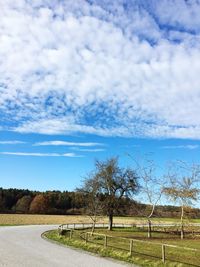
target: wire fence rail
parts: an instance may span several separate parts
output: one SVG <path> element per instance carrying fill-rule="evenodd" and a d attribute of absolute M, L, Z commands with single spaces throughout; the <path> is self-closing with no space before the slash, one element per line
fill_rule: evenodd
<path fill-rule="evenodd" d="M 72 238 L 84 241 L 86 243 L 92 243 L 104 247 L 105 249 L 109 248 L 126 252 L 129 256 L 133 256 L 139 254 L 154 258 L 161 259 L 164 264 L 167 261 L 179 262 L 182 263 L 187 264 L 187 266 L 200 266 L 200 249 L 186 247 L 168 244 L 148 241 L 122 237 L 114 236 L 86 231 L 91 228 L 93 224 L 75 224 L 67 224 L 59 226 L 59 233 L 64 233 L 68 238 L 72 239 Z M 122 227 L 126 228 L 136 226 L 132 224 L 114 224 L 113 227 Z M 109 224 L 96 224 L 94 228 L 107 228 Z"/>

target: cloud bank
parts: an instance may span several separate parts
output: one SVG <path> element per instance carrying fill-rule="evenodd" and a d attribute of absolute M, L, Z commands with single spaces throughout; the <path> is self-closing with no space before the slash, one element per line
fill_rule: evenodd
<path fill-rule="evenodd" d="M 181 138 L 200 139 L 200 20 L 199 16 L 200 8 L 200 1 L 169 0 L 155 1 L 134 0 L 98 1 L 70 0 L 66 1 L 46 0 L 28 1 L 23 0 L 15 1 L 7 0 L 0 3 L 0 116 L 1 130 L 10 130 L 23 133 L 58 134 L 69 134 L 80 133 L 107 136 L 129 136 L 159 138 Z"/>

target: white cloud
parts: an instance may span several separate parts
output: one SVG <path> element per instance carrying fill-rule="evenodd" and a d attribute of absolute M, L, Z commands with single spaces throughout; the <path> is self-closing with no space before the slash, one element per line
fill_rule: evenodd
<path fill-rule="evenodd" d="M 85 1 L 38 1 L 33 3 L 29 1 L 20 0 L 16 2 L 8 0 L 1 3 L 0 14 L 0 72 L 0 108 L 3 125 L 8 117 L 13 123 L 9 128 L 20 133 L 61 134 L 72 134 L 77 132 L 111 136 L 136 136 L 160 138 L 186 138 L 199 139 L 200 133 L 200 74 L 200 47 L 199 6 L 196 1 L 191 1 L 190 5 L 186 5 L 184 1 L 173 0 L 153 1 L 149 4 L 145 1 L 124 1 L 125 5 L 120 1 L 93 1 L 93 5 Z"/>
<path fill-rule="evenodd" d="M 76 151 L 83 152 L 104 152 L 105 150 L 106 149 L 97 148 L 85 149 L 74 147 L 70 148 Z"/>
<path fill-rule="evenodd" d="M 18 144 L 24 144 L 27 142 L 15 140 L 10 141 L 6 140 L 8 141 L 0 141 L 1 146 L 2 145 L 4 145 L 11 144 L 9 145 L 15 144 L 13 145 Z"/>
<path fill-rule="evenodd" d="M 21 156 L 25 156 L 42 157 L 82 157 L 81 155 L 77 155 L 74 153 L 67 153 L 63 154 L 55 153 L 40 153 L 18 152 L 0 152 L 1 155 L 6 155 Z"/>
<path fill-rule="evenodd" d="M 162 0 L 158 5 L 154 4 L 154 10 L 155 14 L 161 23 L 162 23 L 169 26 L 178 28 L 185 31 L 189 30 L 197 32 L 200 32 L 200 19 L 199 15 L 200 11 L 200 3 L 199 1 L 191 0 L 187 1 L 173 0 Z M 153 1 L 156 2 L 156 0 Z"/>
<path fill-rule="evenodd" d="M 120 126 L 114 127 L 112 128 L 107 126 L 103 128 L 99 126 L 91 126 L 72 123 L 68 123 L 67 119 L 62 118 L 59 118 L 55 119 L 50 119 L 52 120 L 45 119 L 34 121 L 27 122 L 15 128 L 13 128 L 14 131 L 22 133 L 31 133 L 29 132 L 36 133 L 53 135 L 56 134 L 72 134 L 76 132 L 94 134 L 104 136 L 114 136 L 112 135 L 120 136 L 124 135 L 125 136 L 130 136 L 130 133 L 128 128 L 123 126 L 118 127 Z"/>
<path fill-rule="evenodd" d="M 130 123 L 130 125 L 109 127 L 109 125 L 103 128 L 95 125 L 93 126 L 89 126 L 72 124 L 68 124 L 62 117 L 62 119 L 58 119 L 46 120 L 40 120 L 35 122 L 31 122 L 25 123 L 18 127 L 13 130 L 22 133 L 30 133 L 28 132 L 54 135 L 55 134 L 72 134 L 75 132 L 94 134 L 104 136 L 115 136 L 130 137 L 135 136 L 133 137 L 144 136 L 150 138 L 152 137 L 157 138 L 174 138 L 187 139 L 187 138 L 200 140 L 200 126 L 180 126 L 160 125 L 155 123 L 153 124 L 142 122 Z"/>
<path fill-rule="evenodd" d="M 76 142 L 60 141 L 45 141 L 43 142 L 39 142 L 34 144 L 34 146 L 76 146 L 85 147 L 100 146 L 105 145 L 101 143 L 87 142 Z"/>
<path fill-rule="evenodd" d="M 199 145 L 173 145 L 175 146 L 172 145 L 170 146 L 163 146 L 160 148 L 165 149 L 188 149 L 192 150 L 200 148 L 199 147 Z"/>

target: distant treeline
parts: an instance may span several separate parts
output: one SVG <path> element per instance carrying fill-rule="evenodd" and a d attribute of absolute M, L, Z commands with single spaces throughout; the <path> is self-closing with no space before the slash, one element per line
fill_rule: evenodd
<path fill-rule="evenodd" d="M 57 191 L 49 191 L 43 192 L 26 190 L 22 189 L 6 189 L 0 188 L 0 213 L 6 213 L 39 214 L 58 214 L 62 215 L 73 214 L 85 214 L 86 208 L 86 197 L 83 193 L 79 192 Z M 149 210 L 149 206 L 145 204 L 139 203 L 133 200 L 124 198 L 121 202 L 117 210 L 115 211 L 115 215 L 134 216 L 145 216 Z M 157 206 L 155 212 L 155 217 L 180 217 L 180 208 L 175 206 Z M 200 209 L 190 209 L 188 212 L 188 216 L 191 218 L 200 218 Z"/>

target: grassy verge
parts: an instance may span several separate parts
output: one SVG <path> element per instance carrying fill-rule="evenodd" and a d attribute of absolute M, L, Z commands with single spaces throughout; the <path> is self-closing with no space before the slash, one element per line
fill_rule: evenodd
<path fill-rule="evenodd" d="M 55 230 L 54 231 L 50 231 L 45 233 L 45 237 L 58 242 L 61 244 L 74 247 L 94 253 L 104 257 L 109 257 L 130 263 L 134 263 L 138 265 L 138 266 L 157 267 L 155 266 L 160 267 L 164 266 L 171 267 L 183 267 L 190 266 L 190 265 L 182 263 L 165 261 L 167 262 L 164 265 L 161 260 L 162 259 L 157 259 L 156 257 L 152 257 L 144 254 L 135 253 L 134 252 L 132 256 L 130 256 L 127 250 L 118 249 L 114 249 L 109 247 L 105 248 L 102 246 L 100 246 L 102 240 L 98 237 L 96 241 L 99 245 L 95 244 L 94 240 L 93 239 L 93 243 L 87 243 L 83 240 L 81 240 L 80 235 L 80 231 L 74 231 L 73 236 L 73 238 L 71 239 L 65 236 L 61 236 L 57 233 L 59 232 Z M 115 240 L 114 242 L 115 246 L 119 245 L 117 241 Z M 124 246 L 125 248 L 125 244 L 123 244 Z"/>

